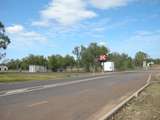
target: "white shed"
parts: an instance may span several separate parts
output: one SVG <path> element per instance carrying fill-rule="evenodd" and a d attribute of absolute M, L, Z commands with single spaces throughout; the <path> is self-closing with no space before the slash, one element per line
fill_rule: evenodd
<path fill-rule="evenodd" d="M 8 67 L 4 65 L 0 65 L 0 71 L 4 72 L 2 71 L 8 71 Z"/>
<path fill-rule="evenodd" d="M 104 71 L 109 71 L 110 72 L 115 71 L 115 67 L 114 62 L 108 61 L 109 62 L 104 62 Z"/>
<path fill-rule="evenodd" d="M 47 72 L 47 68 L 43 66 L 37 65 L 29 65 L 29 72 Z"/>

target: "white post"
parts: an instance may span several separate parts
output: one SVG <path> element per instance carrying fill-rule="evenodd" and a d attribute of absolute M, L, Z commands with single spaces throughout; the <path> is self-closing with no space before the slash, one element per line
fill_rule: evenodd
<path fill-rule="evenodd" d="M 102 75 L 104 72 L 104 62 L 102 62 Z"/>

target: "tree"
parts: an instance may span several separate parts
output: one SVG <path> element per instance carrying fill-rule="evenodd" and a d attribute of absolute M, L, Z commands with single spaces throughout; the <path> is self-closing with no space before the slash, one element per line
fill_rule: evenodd
<path fill-rule="evenodd" d="M 24 62 L 27 62 L 28 65 L 39 65 L 46 66 L 47 65 L 47 61 L 44 56 L 34 55 L 30 54 L 32 55 L 28 55 L 30 56 L 24 58 Z"/>
<path fill-rule="evenodd" d="M 65 62 L 63 61 L 65 61 L 63 57 L 60 55 L 56 55 L 56 57 L 58 69 L 60 69 L 60 71 L 64 71 L 63 70 L 61 70 L 66 68 L 63 66 L 65 66 Z"/>
<path fill-rule="evenodd" d="M 81 47 L 76 46 L 72 52 L 76 57 L 76 60 L 78 72 L 79 72 L 80 63 L 81 51 L 80 47 L 81 49 Z"/>
<path fill-rule="evenodd" d="M 73 66 L 75 65 L 75 61 L 73 56 L 67 55 L 64 57 L 64 66 L 65 68 L 70 67 L 72 71 Z"/>
<path fill-rule="evenodd" d="M 5 56 L 5 52 L 2 51 L 5 50 L 10 42 L 10 38 L 9 40 L 8 36 L 5 35 L 5 28 L 1 21 L 0 22 L 0 59 Z"/>
<path fill-rule="evenodd" d="M 16 59 L 17 60 L 12 59 L 8 61 L 10 62 L 7 63 L 8 68 L 12 70 L 19 70 L 20 69 L 21 61 L 22 60 Z"/>
<path fill-rule="evenodd" d="M 52 71 L 56 71 L 58 67 L 56 56 L 57 55 L 51 55 L 53 56 L 48 56 L 48 68 L 52 70 Z"/>
<path fill-rule="evenodd" d="M 20 68 L 23 70 L 28 70 L 29 69 L 29 65 L 28 60 L 26 57 L 21 59 L 21 63 Z"/>
<path fill-rule="evenodd" d="M 155 64 L 160 64 L 160 59 L 158 58 L 153 60 Z"/>
<path fill-rule="evenodd" d="M 107 54 L 109 51 L 109 49 L 104 46 L 101 46 L 96 43 L 92 43 L 87 47 L 81 46 L 81 55 L 80 53 L 81 57 L 81 60 L 82 64 L 85 68 L 87 71 L 91 71 L 92 70 L 96 71 L 99 69 L 97 68 L 101 66 L 99 62 L 97 62 L 97 58 L 102 54 Z"/>
<path fill-rule="evenodd" d="M 140 51 L 136 53 L 135 56 L 135 65 L 141 67 L 142 67 L 143 63 L 143 61 L 147 60 L 148 56 L 147 53 L 145 53 L 141 51 Z"/>
<path fill-rule="evenodd" d="M 57 70 L 62 71 L 64 71 L 62 70 L 66 68 L 65 58 L 60 55 L 51 55 L 53 56 L 49 56 L 48 59 L 48 65 L 49 69 L 51 69 L 53 71 L 59 71 Z"/>
<path fill-rule="evenodd" d="M 113 61 L 115 64 L 115 68 L 118 70 L 122 70 L 133 69 L 134 67 L 132 58 L 130 57 L 126 54 L 122 53 L 123 54 L 115 53 L 110 53 L 109 56 L 109 60 Z"/>

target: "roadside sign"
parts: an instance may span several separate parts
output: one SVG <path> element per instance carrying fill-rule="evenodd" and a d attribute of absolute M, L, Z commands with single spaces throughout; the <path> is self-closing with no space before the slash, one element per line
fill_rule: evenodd
<path fill-rule="evenodd" d="M 98 61 L 103 62 L 107 61 L 107 57 L 108 58 L 106 54 L 102 54 L 104 55 L 100 55 L 98 59 Z"/>

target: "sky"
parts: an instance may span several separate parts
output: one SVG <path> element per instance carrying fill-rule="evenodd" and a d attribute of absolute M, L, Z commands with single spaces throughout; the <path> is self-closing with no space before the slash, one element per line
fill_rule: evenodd
<path fill-rule="evenodd" d="M 22 58 L 30 54 L 41 55 L 48 56 L 54 54 L 62 54 L 60 55 L 72 54 L 72 49 L 76 46 L 82 45 L 87 46 L 92 42 L 96 42 L 100 45 L 104 45 L 109 48 L 111 52 L 125 53 L 132 57 L 133 57 L 137 51 L 142 51 L 148 53 L 150 57 L 155 58 L 160 58 L 160 0 L 1 0 L 0 15 L 0 21 L 5 25 L 6 33 L 9 37 L 11 39 L 11 43 L 8 47 L 6 51 L 6 58 L 12 59 Z"/>

